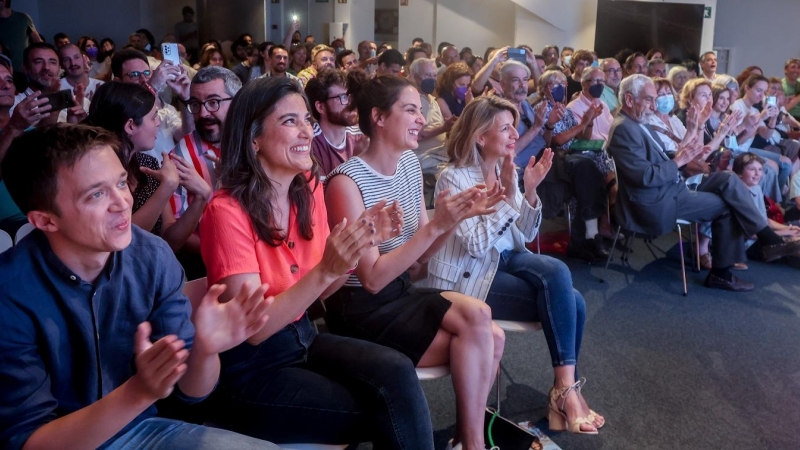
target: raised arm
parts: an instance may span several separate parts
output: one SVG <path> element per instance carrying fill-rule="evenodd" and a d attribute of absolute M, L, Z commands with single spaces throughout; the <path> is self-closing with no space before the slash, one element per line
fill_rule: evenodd
<path fill-rule="evenodd" d="M 509 47 L 506 46 L 497 50 L 492 57 L 479 71 L 475 76 L 472 82 L 471 87 L 474 96 L 478 96 L 482 94 L 485 86 L 498 64 L 506 60 L 507 58 L 507 51 Z"/>
<path fill-rule="evenodd" d="M 164 211 L 165 205 L 168 205 L 169 200 L 179 185 L 179 176 L 175 165 L 166 153 L 162 153 L 163 158 L 161 167 L 158 171 L 145 167 L 141 167 L 141 170 L 144 174 L 149 175 L 159 181 L 159 186 L 153 194 L 145 203 L 142 207 L 132 214 L 132 222 L 141 228 L 147 230 L 151 230 L 155 225 L 158 219 Z"/>

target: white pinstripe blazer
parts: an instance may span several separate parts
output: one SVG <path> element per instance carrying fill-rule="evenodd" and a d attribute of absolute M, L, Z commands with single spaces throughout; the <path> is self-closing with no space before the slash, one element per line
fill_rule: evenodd
<path fill-rule="evenodd" d="M 524 244 L 533 240 L 537 233 L 541 222 L 541 201 L 537 201 L 537 207 L 533 207 L 524 199 L 523 194 L 518 191 L 512 203 L 505 201 L 498 204 L 497 210 L 494 214 L 474 217 L 461 222 L 456 231 L 428 263 L 428 285 L 434 288 L 459 292 L 485 301 L 499 264 L 500 253 L 494 246 L 506 231 L 512 233 L 515 251 L 528 251 Z M 457 168 L 449 164 L 441 173 L 436 185 L 436 193 L 449 188 L 452 194 L 465 190 L 477 184 L 485 183 L 480 166 Z"/>

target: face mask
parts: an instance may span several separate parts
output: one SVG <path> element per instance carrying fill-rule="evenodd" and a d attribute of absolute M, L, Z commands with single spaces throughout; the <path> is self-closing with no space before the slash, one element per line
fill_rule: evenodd
<path fill-rule="evenodd" d="M 551 92 L 551 97 L 552 95 L 554 101 L 558 102 L 562 102 L 565 96 L 565 87 L 562 85 L 558 85 L 552 89 Z"/>
<path fill-rule="evenodd" d="M 563 60 L 565 66 L 569 66 L 571 61 L 572 55 L 568 55 L 564 57 Z"/>
<path fill-rule="evenodd" d="M 433 93 L 435 89 L 435 84 L 436 80 L 431 78 L 422 80 L 420 85 L 420 89 L 425 93 L 429 95 Z"/>
<path fill-rule="evenodd" d="M 468 88 L 469 87 L 456 87 L 455 91 L 455 95 L 457 99 L 461 100 L 465 99 Z"/>
<path fill-rule="evenodd" d="M 671 112 L 674 107 L 674 96 L 667 94 L 669 95 L 664 95 L 657 97 L 656 102 L 656 107 L 657 111 L 663 114 L 667 114 Z"/>
<path fill-rule="evenodd" d="M 593 60 L 592 64 L 591 62 L 591 67 L 599 67 L 599 61 L 597 60 Z"/>
<path fill-rule="evenodd" d="M 589 87 L 589 93 L 591 97 L 596 99 L 601 97 L 602 94 L 604 90 L 604 85 L 600 84 L 594 84 Z"/>
<path fill-rule="evenodd" d="M 91 48 L 86 48 L 85 52 L 87 56 L 88 56 L 91 58 L 95 58 L 98 54 L 98 49 L 95 47 L 89 47 Z"/>
<path fill-rule="evenodd" d="M 144 49 L 145 49 L 145 52 L 150 52 L 152 47 L 151 46 L 150 44 L 147 44 Z"/>
<path fill-rule="evenodd" d="M 338 55 L 340 52 L 344 50 L 344 48 L 342 47 L 336 47 L 335 49 L 335 53 Z"/>
<path fill-rule="evenodd" d="M 373 59 L 376 55 L 376 50 L 374 49 L 373 48 L 370 52 L 371 57 L 373 57 Z"/>

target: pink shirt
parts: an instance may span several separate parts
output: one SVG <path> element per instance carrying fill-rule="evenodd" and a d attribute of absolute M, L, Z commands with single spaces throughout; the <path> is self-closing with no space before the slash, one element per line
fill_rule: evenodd
<path fill-rule="evenodd" d="M 603 108 L 602 113 L 594 119 L 594 124 L 592 130 L 592 139 L 600 139 L 607 142 L 613 118 L 607 105 L 598 99 L 597 100 L 589 99 L 582 92 L 578 97 L 567 105 L 567 108 L 571 110 L 576 120 L 580 122 L 593 101 L 599 102 Z"/>

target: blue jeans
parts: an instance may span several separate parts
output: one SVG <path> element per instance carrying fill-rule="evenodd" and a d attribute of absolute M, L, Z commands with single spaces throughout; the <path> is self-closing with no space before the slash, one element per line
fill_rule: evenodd
<path fill-rule="evenodd" d="M 491 307 L 493 319 L 502 320 L 527 321 L 541 322 L 550 353 L 553 366 L 576 365 L 580 347 L 585 319 L 585 301 L 581 294 L 573 288 L 570 271 L 562 261 L 543 255 L 509 250 L 502 253 L 496 274 L 485 302 Z"/>
<path fill-rule="evenodd" d="M 164 418 L 151 418 L 142 421 L 127 432 L 102 445 L 99 449 L 110 450 L 129 450 L 152 449 L 177 450 L 216 450 L 221 449 L 244 450 L 277 450 L 281 448 L 274 444 L 221 429 L 201 426 Z"/>
<path fill-rule="evenodd" d="M 428 406 L 411 361 L 398 351 L 370 342 L 329 334 L 318 334 L 306 316 L 297 322 L 290 324 L 259 345 L 243 344 L 222 355 L 222 376 L 215 401 L 220 401 L 219 416 L 212 419 L 222 427 L 277 443 L 302 443 L 348 444 L 371 441 L 374 449 L 433 449 L 433 432 Z"/>

